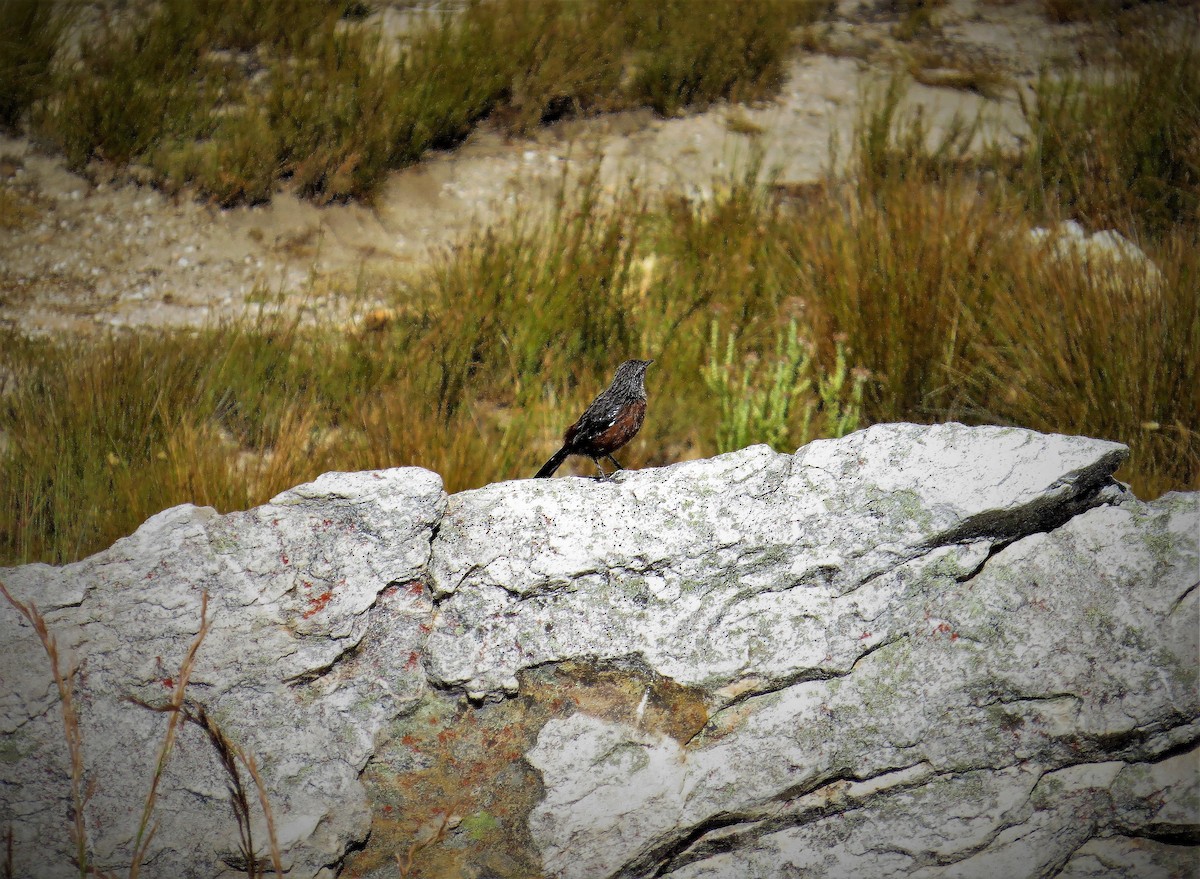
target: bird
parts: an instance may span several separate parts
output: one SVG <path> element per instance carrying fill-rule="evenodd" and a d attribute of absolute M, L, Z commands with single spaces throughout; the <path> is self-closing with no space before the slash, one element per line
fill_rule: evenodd
<path fill-rule="evenodd" d="M 600 463 L 600 458 L 607 458 L 619 469 L 624 469 L 612 454 L 633 439 L 643 424 L 647 403 L 644 380 L 646 369 L 654 360 L 627 360 L 618 367 L 611 383 L 587 408 L 575 423 L 565 430 L 562 446 L 536 474 L 534 478 L 551 477 L 567 457 L 573 454 L 591 458 L 599 471 L 599 480 L 609 479 Z"/>

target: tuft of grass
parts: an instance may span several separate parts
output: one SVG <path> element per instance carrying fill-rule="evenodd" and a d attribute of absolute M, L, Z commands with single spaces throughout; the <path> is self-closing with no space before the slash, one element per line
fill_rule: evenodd
<path fill-rule="evenodd" d="M 1117 19 L 1130 7 L 1147 2 L 1145 0 L 1084 0 L 1040 0 L 1043 13 L 1048 20 L 1056 24 L 1091 23 Z"/>
<path fill-rule="evenodd" d="M 855 123 L 851 161 L 851 173 L 862 197 L 869 198 L 874 192 L 883 192 L 901 182 L 945 183 L 962 180 L 962 173 L 976 164 L 971 154 L 980 132 L 980 117 L 968 121 L 957 115 L 935 136 L 920 104 L 911 113 L 902 107 L 909 81 L 894 73 L 884 84 L 868 83 L 864 90 L 860 113 Z"/>
<path fill-rule="evenodd" d="M 760 0 L 751 4 L 734 0 L 713 0 L 699 6 L 686 0 L 665 0 L 654 5 L 629 0 L 623 5 L 631 32 L 639 35 L 634 45 L 638 54 L 632 86 L 633 99 L 669 116 L 684 107 L 703 106 L 718 99 L 755 100 L 775 92 L 783 81 L 785 55 L 791 44 L 789 27 L 809 17 L 811 10 L 782 0 Z"/>
<path fill-rule="evenodd" d="M 158 788 L 173 749 L 178 729 L 181 708 L 184 702 L 186 691 L 199 649 L 209 630 L 209 623 L 207 614 L 208 594 L 202 592 L 201 622 L 198 632 L 182 662 L 168 706 L 170 715 L 166 731 L 160 747 L 150 787 L 143 804 L 143 809 L 134 842 L 132 858 L 129 871 L 129 879 L 137 879 L 154 835 L 157 825 L 151 825 L 151 819 L 156 805 Z"/>
<path fill-rule="evenodd" d="M 36 192 L 36 187 L 21 183 L 12 172 L 19 168 L 23 164 L 21 159 L 0 155 L 0 230 L 10 231 L 25 228 L 41 215 L 45 200 Z"/>
<path fill-rule="evenodd" d="M 757 100 L 773 94 L 781 84 L 792 24 L 813 19 L 825 4 L 787 0 L 714 0 L 700 8 L 685 0 L 656 5 L 637 0 L 491 0 L 425 14 L 402 40 L 385 39 L 380 28 L 353 19 L 356 5 L 342 0 L 200 0 L 166 0 L 141 20 L 112 13 L 82 39 L 79 58 L 59 67 L 36 112 L 38 135 L 63 151 L 76 171 L 98 159 L 116 166 L 145 165 L 156 182 L 170 190 L 192 189 L 222 205 L 266 200 L 284 180 L 316 201 L 371 197 L 390 170 L 418 161 L 428 150 L 456 145 L 486 116 L 513 134 L 557 118 L 644 106 L 669 114 L 721 100 Z M 60 39 L 43 26 L 43 36 L 54 43 Z"/>
<path fill-rule="evenodd" d="M 75 8 L 42 0 L 5 0 L 0 6 L 0 130 L 17 131 L 26 111 L 49 92 L 52 67 L 64 34 L 75 16 Z"/>
<path fill-rule="evenodd" d="M 63 151 L 72 170 L 83 170 L 93 158 L 121 165 L 145 159 L 160 142 L 174 138 L 194 139 L 205 135 L 211 126 L 213 110 L 221 93 L 232 85 L 229 73 L 205 54 L 204 47 L 188 25 L 195 20 L 187 13 L 173 18 L 163 9 L 134 23 L 105 14 L 93 39 L 80 41 L 79 58 L 64 66 L 55 78 L 51 91 L 36 115 L 35 131 Z"/>
<path fill-rule="evenodd" d="M 725 124 L 727 129 L 731 132 L 750 137 L 757 137 L 764 134 L 766 130 L 760 125 L 753 121 L 742 113 L 728 113 L 725 117 Z"/>
<path fill-rule="evenodd" d="M 892 36 L 898 41 L 907 42 L 923 36 L 941 33 L 941 26 L 937 19 L 936 12 L 946 6 L 946 0 L 884 0 L 879 7 L 899 16 L 899 20 L 892 28 Z"/>
<path fill-rule="evenodd" d="M 1098 78 L 1071 74 L 1058 76 L 1043 71 L 1029 96 L 1021 94 L 1021 107 L 1033 135 L 1017 179 L 1035 212 L 1059 212 L 1074 216 L 1093 228 L 1116 228 L 1131 236 L 1160 235 L 1179 223 L 1196 229 L 1200 222 L 1200 55 L 1195 24 L 1182 28 L 1155 27 L 1120 42 L 1117 61 Z"/>

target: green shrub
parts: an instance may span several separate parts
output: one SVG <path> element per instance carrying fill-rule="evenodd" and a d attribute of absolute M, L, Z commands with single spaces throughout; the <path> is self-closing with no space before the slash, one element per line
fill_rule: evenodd
<path fill-rule="evenodd" d="M 761 362 L 757 356 L 747 358 L 737 355 L 737 331 L 729 331 L 722 349 L 719 324 L 712 322 L 709 359 L 702 373 L 706 385 L 717 398 L 721 416 L 715 432 L 716 452 L 729 452 L 760 442 L 778 449 L 792 449 L 818 437 L 837 438 L 856 430 L 861 422 L 864 373 L 850 374 L 843 345 L 837 344 L 835 369 L 824 375 L 815 364 L 809 345 L 802 341 L 794 319 L 777 336 L 773 358 Z M 820 412 L 821 429 L 814 430 L 814 417 Z"/>

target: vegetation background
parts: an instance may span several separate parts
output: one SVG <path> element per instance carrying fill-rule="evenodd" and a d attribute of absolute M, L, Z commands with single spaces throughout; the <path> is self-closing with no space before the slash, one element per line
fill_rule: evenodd
<path fill-rule="evenodd" d="M 777 186 L 769 169 L 752 163 L 709 199 L 651 196 L 634 181 L 614 194 L 590 174 L 564 179 L 550 217 L 530 211 L 464 241 L 415 281 L 340 291 L 351 304 L 382 295 L 391 302 L 349 325 L 261 313 L 203 328 L 33 339 L 10 327 L 0 334 L 0 563 L 67 562 L 103 548 L 159 510 L 182 502 L 244 509 L 323 472 L 415 464 L 441 472 L 449 492 L 529 475 L 555 447 L 562 430 L 628 356 L 652 356 L 650 417 L 622 463 L 648 467 L 767 441 L 780 450 L 877 422 L 958 420 L 1084 434 L 1128 443 L 1133 455 L 1120 474 L 1142 498 L 1200 486 L 1200 64 L 1197 25 L 1186 4 L 1043 1 L 1047 20 L 1085 19 L 1103 38 L 1020 92 L 1029 135 L 1019 150 L 982 140 L 971 119 L 935 137 L 922 117 L 901 110 L 906 80 L 929 79 L 938 59 L 919 58 L 864 97 L 849 162 L 810 187 Z M 180 0 L 102 6 L 10 0 L 0 5 L 0 124 L 62 154 L 74 169 L 139 167 L 162 189 L 227 205 L 267 200 L 283 186 L 319 202 L 372 198 L 389 172 L 461 141 L 482 119 L 517 136 L 551 120 L 643 106 L 670 115 L 721 101 L 766 101 L 780 89 L 791 52 L 825 50 L 831 3 L 805 0 L 488 0 L 447 6 L 398 42 L 364 24 L 370 6 L 349 0 Z M 1107 252 L 1040 243 L 1032 230 L 1068 221 L 1121 235 Z M 884 2 L 900 38 L 936 33 L 939 2 Z M 988 93 L 1017 87 L 983 59 L 938 82 Z M 24 223 L 26 206 L 0 187 L 4 223 Z"/>

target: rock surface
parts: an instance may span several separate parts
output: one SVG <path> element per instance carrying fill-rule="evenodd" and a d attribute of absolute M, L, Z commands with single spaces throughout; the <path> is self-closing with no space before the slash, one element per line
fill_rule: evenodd
<path fill-rule="evenodd" d="M 374 736 L 381 724 L 413 701 L 424 681 L 419 672 L 405 668 L 393 641 L 415 642 L 430 610 L 421 590 L 406 587 L 424 578 L 432 531 L 445 505 L 439 477 L 415 468 L 370 473 L 326 475 L 249 512 L 218 516 L 211 508 L 177 507 L 152 517 L 135 534 L 87 560 L 58 569 L 38 564 L 1 572 L 0 577 L 19 600 L 37 602 L 65 654 L 82 667 L 77 687 L 88 775 L 96 790 L 87 810 L 95 866 L 124 873 L 167 720 L 123 701 L 128 694 L 154 704 L 165 702 L 200 620 L 201 592 L 209 593 L 211 629 L 198 655 L 188 694 L 205 705 L 231 739 L 258 757 L 266 781 L 291 876 L 316 876 L 364 835 L 370 812 L 358 775 L 373 751 Z M 18 866 L 34 876 L 68 876 L 69 773 L 55 686 L 40 644 L 7 603 L 0 603 L 0 638 L 6 646 L 0 712 L 4 744 L 0 822 L 13 826 Z M 144 876 L 216 876 L 237 853 L 237 837 L 226 792 L 227 780 L 212 749 L 196 730 L 181 731 L 156 812 L 159 827 Z M 263 825 L 255 825 L 257 840 L 267 839 Z"/>
<path fill-rule="evenodd" d="M 199 624 L 200 591 L 209 592 L 211 625 L 188 690 L 262 766 L 290 876 L 397 875 L 393 850 L 379 850 L 398 806 L 364 778 L 388 775 L 397 791 L 438 759 L 407 731 L 419 722 L 451 742 L 530 696 L 532 676 L 554 668 L 591 668 L 608 701 L 566 691 L 508 742 L 526 741 L 516 761 L 540 774 L 541 792 L 517 813 L 483 812 L 464 781 L 440 820 L 411 830 L 424 858 L 452 850 L 455 863 L 415 860 L 420 875 L 529 875 L 481 844 L 491 826 L 527 845 L 544 875 L 561 877 L 1174 876 L 1193 870 L 1200 833 L 1200 695 L 1197 684 L 1200 513 L 1195 493 L 1141 503 L 1111 478 L 1126 452 L 1114 443 L 1011 429 L 883 425 L 783 455 L 762 447 L 598 482 L 572 478 L 499 484 L 446 498 L 436 475 L 416 469 L 325 476 L 252 511 L 224 516 L 188 506 L 164 512 L 102 554 L 60 569 L 37 565 L 0 572 L 13 594 L 42 608 L 64 654 L 83 664 L 76 687 L 94 796 L 87 809 L 92 854 L 100 869 L 123 871 L 166 720 L 121 700 L 162 701 Z M 33 632 L 8 605 L 0 606 L 1 698 L 0 822 L 14 826 L 17 875 L 68 876 L 69 773 L 56 690 Z M 164 779 L 147 876 L 229 876 L 237 839 L 216 757 L 198 731 L 182 731 Z M 492 731 L 478 737 L 476 773 L 502 773 L 511 762 Z M 698 722 L 659 722 L 668 689 L 700 715 Z"/>

